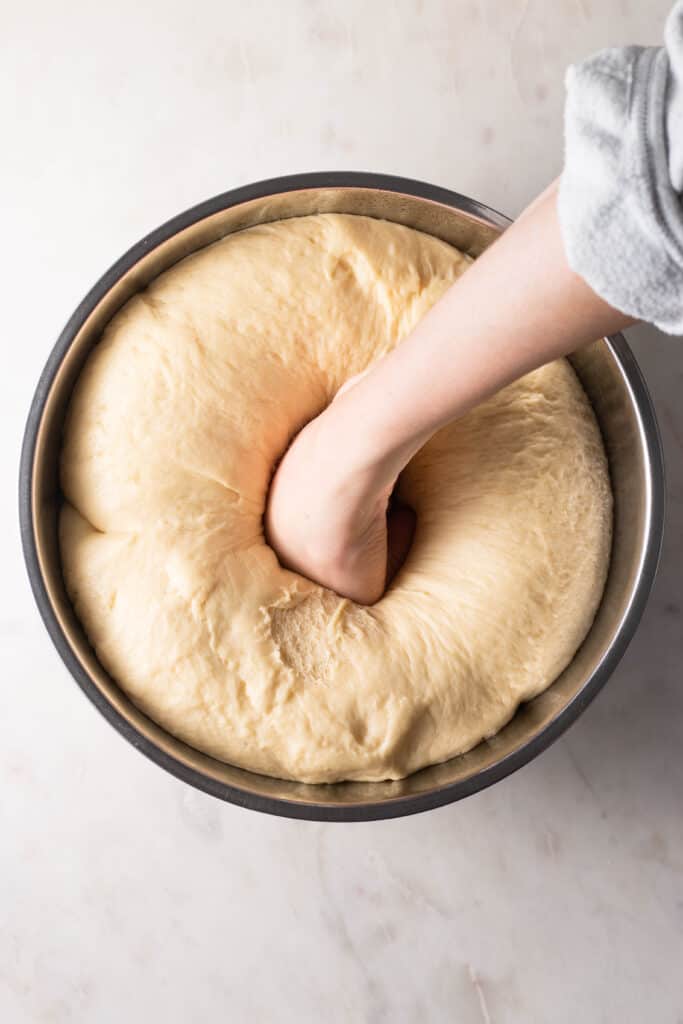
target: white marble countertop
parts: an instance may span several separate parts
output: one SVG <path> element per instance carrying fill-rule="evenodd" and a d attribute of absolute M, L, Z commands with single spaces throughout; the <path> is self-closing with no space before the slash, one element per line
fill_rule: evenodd
<path fill-rule="evenodd" d="M 659 410 L 668 466 L 668 524 L 661 572 L 638 636 L 602 695 L 566 736 L 524 770 L 476 797 L 418 817 L 382 823 L 327 825 L 280 820 L 226 806 L 172 779 L 122 740 L 87 702 L 60 663 L 34 608 L 20 554 L 15 488 L 22 424 L 40 370 L 63 322 L 102 270 L 149 229 L 196 201 L 241 183 L 291 171 L 350 168 L 400 173 L 452 187 L 514 215 L 561 167 L 563 71 L 569 62 L 604 45 L 659 41 L 668 0 L 396 0 L 176 3 L 25 2 L 4 6 L 1 54 L 3 347 L 1 461 L 3 483 L 0 630 L 0 1018 L 5 1024 L 255 1022 L 454 1022 L 458 1024 L 683 1022 L 683 632 L 683 347 L 647 328 L 630 333 Z"/>

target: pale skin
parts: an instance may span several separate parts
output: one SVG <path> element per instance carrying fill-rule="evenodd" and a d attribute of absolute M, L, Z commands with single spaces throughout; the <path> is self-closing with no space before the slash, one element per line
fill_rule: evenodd
<path fill-rule="evenodd" d="M 567 264 L 557 213 L 557 183 L 550 186 L 447 292 L 397 348 L 339 391 L 333 402 L 297 435 L 278 467 L 271 486 L 265 517 L 266 536 L 281 564 L 358 603 L 370 605 L 380 599 L 411 542 L 414 525 L 413 511 L 390 500 L 399 473 L 435 432 L 517 378 L 604 335 L 617 331 L 634 322 L 599 298 Z"/>

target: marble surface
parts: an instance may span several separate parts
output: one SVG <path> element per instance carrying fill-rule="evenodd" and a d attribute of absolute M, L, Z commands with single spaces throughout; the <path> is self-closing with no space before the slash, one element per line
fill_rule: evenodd
<path fill-rule="evenodd" d="M 356 826 L 287 822 L 226 806 L 175 781 L 126 744 L 82 697 L 53 650 L 30 597 L 19 547 L 15 491 L 20 435 L 35 381 L 62 324 L 99 273 L 144 232 L 188 205 L 239 183 L 297 170 L 351 168 L 400 173 L 453 187 L 514 215 L 561 167 L 563 70 L 570 61 L 611 43 L 659 41 L 667 0 L 552 0 L 273 2 L 26 3 L 4 4 L 0 62 L 3 326 L 1 467 L 0 716 L 0 1019 L 7 1024 L 253 1022 L 454 1022 L 459 1024 L 683 1022 L 683 635 L 683 347 L 645 327 L 629 334 L 659 408 L 669 476 L 668 521 L 661 571 L 638 636 L 603 694 L 563 739 L 518 774 L 466 802 L 410 819 Z"/>

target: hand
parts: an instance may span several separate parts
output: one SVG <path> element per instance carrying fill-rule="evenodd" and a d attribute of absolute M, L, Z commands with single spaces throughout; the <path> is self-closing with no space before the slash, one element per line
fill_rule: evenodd
<path fill-rule="evenodd" d="M 332 590 L 361 604 L 373 604 L 382 597 L 386 586 L 402 563 L 412 541 L 415 519 L 413 511 L 391 496 L 397 472 L 380 459 L 368 458 L 367 443 L 355 445 L 345 420 L 340 399 L 359 378 L 354 378 L 343 387 L 329 407 L 298 434 L 279 465 L 271 486 L 265 517 L 266 537 L 283 565 Z M 363 450 L 362 459 L 355 455 L 356 450 Z"/>

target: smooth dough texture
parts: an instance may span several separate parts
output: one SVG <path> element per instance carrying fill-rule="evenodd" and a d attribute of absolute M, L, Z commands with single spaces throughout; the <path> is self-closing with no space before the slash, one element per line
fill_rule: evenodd
<path fill-rule="evenodd" d="M 327 404 L 344 381 L 396 345 L 470 261 L 440 240 L 396 224 L 356 216 L 328 214 L 277 222 L 237 233 L 182 261 L 133 298 L 111 322 L 80 374 L 67 420 L 62 466 L 61 548 L 67 589 L 100 661 L 137 705 L 170 732 L 210 755 L 254 771 L 308 782 L 393 779 L 468 750 L 503 727 L 520 703 L 544 690 L 568 664 L 590 626 L 604 587 L 611 537 L 611 497 L 605 453 L 593 412 L 569 364 L 561 360 L 522 379 L 434 437 L 406 469 L 399 488 L 417 514 L 417 532 L 408 559 L 387 594 L 373 607 L 358 606 L 280 567 L 263 538 L 262 519 L 269 480 L 276 462 L 297 430 Z"/>

